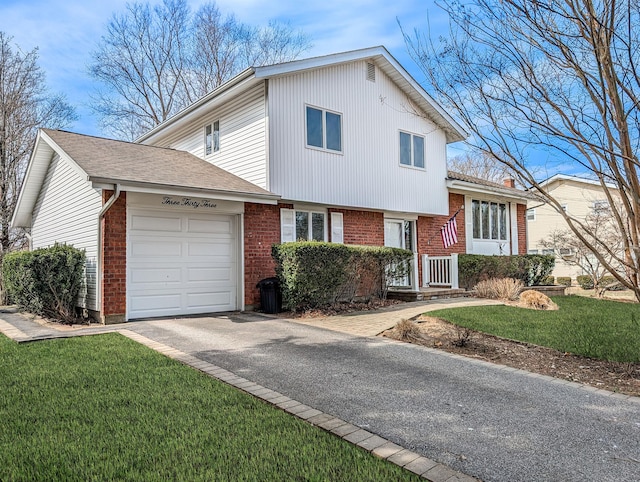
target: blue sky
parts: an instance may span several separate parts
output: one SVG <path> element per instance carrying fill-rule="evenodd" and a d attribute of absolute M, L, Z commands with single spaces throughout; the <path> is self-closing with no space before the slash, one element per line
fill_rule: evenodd
<path fill-rule="evenodd" d="M 408 54 L 398 22 L 408 33 L 417 28 L 424 32 L 428 29 L 433 37 L 448 32 L 448 16 L 431 0 L 325 0 L 321 2 L 305 2 L 298 0 L 218 0 L 217 4 L 223 13 L 233 13 L 243 22 L 255 25 L 266 25 L 270 19 L 287 21 L 310 36 L 314 47 L 303 56 L 314 56 L 380 45 L 384 45 L 399 62 L 424 86 L 424 77 Z M 87 75 L 87 66 L 112 14 L 124 11 L 128 0 L 95 1 L 91 0 L 0 0 L 0 30 L 14 37 L 14 42 L 26 51 L 39 47 L 40 64 L 47 76 L 47 84 L 52 91 L 64 93 L 77 110 L 80 119 L 70 129 L 76 132 L 102 136 L 97 121 L 88 107 L 97 84 Z M 547 177 L 558 171 L 569 173 L 575 168 L 570 165 L 561 165 L 559 159 L 549 159 L 547 152 L 534 153 L 536 163 L 542 166 L 541 178 Z M 464 143 L 449 145 L 448 154 L 453 156 L 465 153 Z M 207 0 L 188 0 L 190 7 L 195 10 Z"/>
<path fill-rule="evenodd" d="M 64 93 L 70 103 L 76 107 L 80 118 L 71 129 L 81 133 L 100 135 L 99 127 L 88 106 L 97 84 L 86 74 L 90 56 L 106 29 L 106 24 L 114 12 L 122 12 L 127 4 L 127 0 L 111 0 L 107 2 L 87 0 L 0 0 L 0 30 L 14 37 L 14 42 L 26 52 L 38 46 L 41 66 L 46 72 L 48 85 L 52 91 Z M 397 20 L 408 30 L 418 27 L 426 28 L 428 14 L 433 27 L 434 19 L 446 29 L 447 17 L 431 0 L 362 1 L 326 0 L 322 2 L 305 2 L 289 0 L 220 0 L 216 3 L 224 13 L 234 13 L 241 21 L 256 25 L 266 25 L 270 19 L 289 21 L 294 28 L 301 29 L 311 37 L 313 48 L 303 56 L 315 56 L 383 44 L 418 81 L 422 81 L 419 71 L 408 55 Z M 197 9 L 206 0 L 187 0 L 192 9 Z"/>

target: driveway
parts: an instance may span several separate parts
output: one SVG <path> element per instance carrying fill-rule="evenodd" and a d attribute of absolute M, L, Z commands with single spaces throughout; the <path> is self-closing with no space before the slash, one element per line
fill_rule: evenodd
<path fill-rule="evenodd" d="M 423 347 L 372 337 L 359 337 L 293 322 L 249 314 L 214 317 L 133 322 L 122 327 L 216 365 L 312 407 L 357 425 L 427 457 L 485 481 L 636 481 L 640 479 L 640 399 L 611 396 L 561 381 L 542 378 L 516 370 L 460 357 Z"/>

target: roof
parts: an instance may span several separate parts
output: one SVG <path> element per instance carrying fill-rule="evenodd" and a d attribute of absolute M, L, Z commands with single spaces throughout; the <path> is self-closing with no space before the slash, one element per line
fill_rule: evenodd
<path fill-rule="evenodd" d="M 556 174 L 540 182 L 539 185 L 544 188 L 554 182 L 559 181 L 567 181 L 579 183 L 592 185 L 596 186 L 601 187 L 601 184 L 599 180 L 597 180 L 563 174 Z M 617 186 L 611 183 L 606 183 L 607 188 L 617 189 Z"/>
<path fill-rule="evenodd" d="M 108 185 L 121 184 L 125 190 L 160 189 L 167 192 L 183 191 L 207 196 L 241 200 L 248 197 L 252 200 L 273 203 L 280 197 L 185 151 L 150 146 L 50 129 L 41 129 L 38 134 L 14 215 L 13 225 L 26 227 L 43 184 L 51 160 L 56 153 L 74 163 L 93 186 L 99 188 Z"/>
<path fill-rule="evenodd" d="M 212 102 L 221 102 L 238 92 L 262 80 L 290 74 L 362 60 L 371 60 L 403 90 L 437 125 L 445 131 L 448 143 L 461 141 L 467 138 L 468 134 L 463 126 L 447 113 L 412 77 L 383 46 L 368 48 L 259 67 L 251 67 L 217 88 L 213 91 L 140 137 L 136 142 L 146 142 L 163 130 L 181 121 L 187 121 L 198 115 L 201 107 Z"/>
<path fill-rule="evenodd" d="M 526 201 L 538 198 L 531 192 L 509 187 L 499 183 L 461 173 L 448 170 L 447 174 L 447 185 L 450 190 L 454 190 L 478 192 L 482 192 L 490 194 L 497 194 L 502 196 Z"/>

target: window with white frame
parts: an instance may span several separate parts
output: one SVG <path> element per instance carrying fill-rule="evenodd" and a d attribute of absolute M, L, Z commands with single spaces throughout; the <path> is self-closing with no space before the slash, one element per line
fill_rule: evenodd
<path fill-rule="evenodd" d="M 495 240 L 506 241 L 508 238 L 508 228 L 507 221 L 508 215 L 507 204 L 495 202 L 476 200 L 472 200 L 473 239 L 482 240 Z"/>
<path fill-rule="evenodd" d="M 213 152 L 218 152 L 220 148 L 220 125 L 218 120 L 212 123 L 205 126 L 205 155 L 209 155 Z"/>
<path fill-rule="evenodd" d="M 543 249 L 542 252 L 543 255 L 554 255 L 554 249 Z"/>
<path fill-rule="evenodd" d="M 306 210 L 281 209 L 281 242 L 304 241 L 326 241 L 327 235 L 327 230 L 326 213 L 314 211 Z"/>
<path fill-rule="evenodd" d="M 593 202 L 592 208 L 593 212 L 597 214 L 601 214 L 605 213 L 609 210 L 610 206 L 608 200 L 604 199 L 602 200 L 597 200 Z"/>
<path fill-rule="evenodd" d="M 342 116 L 341 114 L 309 106 L 306 106 L 306 146 L 337 152 L 342 152 Z"/>
<path fill-rule="evenodd" d="M 526 220 L 529 221 L 535 221 L 536 217 L 536 212 L 535 208 L 531 208 L 526 210 Z"/>
<path fill-rule="evenodd" d="M 532 255 L 536 255 L 540 252 L 539 251 L 538 249 L 529 249 L 528 252 L 528 254 Z"/>
<path fill-rule="evenodd" d="M 424 137 L 406 132 L 400 131 L 399 135 L 400 149 L 400 164 L 406 166 L 411 166 L 419 168 L 425 168 L 425 148 L 424 150 L 425 142 Z"/>

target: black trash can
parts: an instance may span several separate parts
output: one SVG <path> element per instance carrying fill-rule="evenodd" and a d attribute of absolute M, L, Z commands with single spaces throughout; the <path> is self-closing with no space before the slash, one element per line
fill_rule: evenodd
<path fill-rule="evenodd" d="M 261 311 L 271 314 L 282 312 L 282 297 L 280 289 L 279 281 L 277 277 L 270 277 L 262 280 L 255 286 L 260 289 L 260 295 Z"/>

